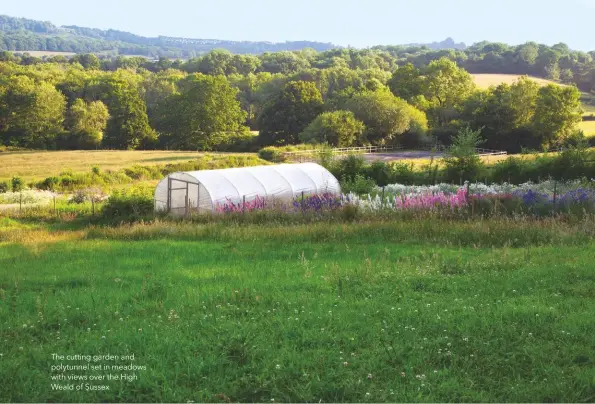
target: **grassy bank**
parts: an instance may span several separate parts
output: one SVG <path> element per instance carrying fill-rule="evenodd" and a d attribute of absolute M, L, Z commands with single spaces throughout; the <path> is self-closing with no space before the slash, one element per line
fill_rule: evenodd
<path fill-rule="evenodd" d="M 0 273 L 0 354 L 0 401 L 344 401 L 367 402 L 394 401 L 594 401 L 591 326 L 595 318 L 593 263 L 593 218 L 580 221 L 513 219 L 466 221 L 415 219 L 390 222 L 370 220 L 349 224 L 264 224 L 159 222 L 116 227 L 85 227 L 73 222 L 45 223 L 2 218 L 0 225 L 0 264 L 5 270 Z M 135 363 L 148 369 L 136 372 L 139 380 L 106 382 L 110 391 L 61 392 L 50 389 L 51 353 L 135 355 Z"/>

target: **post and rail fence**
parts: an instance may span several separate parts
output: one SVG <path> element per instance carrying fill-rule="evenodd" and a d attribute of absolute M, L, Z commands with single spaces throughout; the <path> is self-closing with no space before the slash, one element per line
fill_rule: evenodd
<path fill-rule="evenodd" d="M 326 149 L 321 149 L 303 150 L 291 152 L 283 152 L 275 162 L 291 161 L 292 162 L 303 162 L 314 161 L 320 158 L 320 156 L 326 153 L 332 153 L 333 158 L 344 156 L 350 154 L 370 154 L 382 152 L 390 152 L 403 151 L 406 149 L 402 146 L 363 146 L 361 147 L 340 148 Z M 481 148 L 476 148 L 476 153 L 480 156 L 485 156 L 508 155 L 506 151 Z M 438 153 L 443 153 L 447 151 L 447 147 L 440 145 L 435 145 L 427 148 L 421 148 L 411 151 L 430 151 Z"/>

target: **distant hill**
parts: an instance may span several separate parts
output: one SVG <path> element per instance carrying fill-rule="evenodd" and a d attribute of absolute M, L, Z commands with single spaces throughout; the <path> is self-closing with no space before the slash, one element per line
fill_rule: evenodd
<path fill-rule="evenodd" d="M 0 15 L 0 50 L 27 52 L 101 53 L 110 55 L 137 55 L 150 57 L 189 58 L 201 55 L 215 49 L 225 49 L 236 54 L 261 54 L 266 52 L 297 51 L 308 48 L 321 52 L 341 47 L 330 43 L 310 41 L 293 41 L 278 43 L 262 41 L 234 41 L 214 39 L 183 38 L 166 36 L 146 37 L 123 31 L 109 29 L 104 30 L 73 25 L 59 27 L 50 22 L 46 22 Z M 450 49 L 466 49 L 465 43 L 456 43 L 451 37 L 443 41 L 426 44 L 411 44 L 402 46 L 415 47 L 426 47 L 433 50 Z"/>
<path fill-rule="evenodd" d="M 291 51 L 311 48 L 319 52 L 329 50 L 338 47 L 330 43 L 307 41 L 295 41 L 279 43 L 270 42 L 234 41 L 207 39 L 180 38 L 163 36 L 155 37 L 145 37 L 122 31 L 114 30 L 105 30 L 74 26 L 56 26 L 50 22 L 45 22 L 0 15 L 0 50 L 17 51 L 40 51 L 86 53 L 99 53 L 131 55 L 140 55 L 152 57 L 158 56 L 187 58 L 197 56 L 215 49 L 225 49 L 238 54 L 260 54 L 266 52 Z"/>
<path fill-rule="evenodd" d="M 465 50 L 467 47 L 465 43 L 457 43 L 450 37 L 440 42 L 435 42 L 426 44 L 418 43 L 404 45 L 410 47 L 426 47 L 433 50 L 455 49 L 456 50 Z"/>

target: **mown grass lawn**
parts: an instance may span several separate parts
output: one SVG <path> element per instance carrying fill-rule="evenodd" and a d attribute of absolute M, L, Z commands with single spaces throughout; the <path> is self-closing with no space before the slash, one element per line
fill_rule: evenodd
<path fill-rule="evenodd" d="M 110 229 L 44 230 L 12 220 L 0 223 L 13 232 L 0 233 L 0 373 L 0 401 L 169 401 L 255 401 L 364 402 L 407 401 L 592 402 L 595 398 L 594 375 L 595 274 L 593 234 L 585 224 L 552 226 L 547 224 L 480 222 L 468 223 L 425 221 L 390 223 L 236 226 L 155 224 Z M 63 392 L 50 389 L 51 354 L 135 354 L 135 364 L 148 366 L 134 382 L 116 381 L 107 383 L 111 391 Z"/>

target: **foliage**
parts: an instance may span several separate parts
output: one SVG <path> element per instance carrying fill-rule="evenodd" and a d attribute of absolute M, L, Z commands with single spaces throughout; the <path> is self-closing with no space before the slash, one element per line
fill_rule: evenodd
<path fill-rule="evenodd" d="M 325 145 L 309 144 L 295 144 L 297 145 L 275 146 L 270 146 L 260 149 L 258 154 L 260 158 L 267 161 L 278 162 L 282 162 L 286 161 L 286 156 L 285 158 L 284 153 L 288 152 L 309 151 L 315 151 L 317 155 L 325 150 Z"/>
<path fill-rule="evenodd" d="M 385 144 L 409 130 L 413 119 L 423 120 L 419 114 L 411 114 L 415 109 L 403 100 L 393 96 L 386 88 L 381 90 L 372 92 L 365 92 L 355 95 L 346 102 L 346 109 L 352 111 L 357 119 L 361 120 L 365 125 L 364 139 L 373 144 Z M 424 126 L 422 121 L 418 126 Z"/>
<path fill-rule="evenodd" d="M 264 108 L 258 119 L 258 124 L 260 131 L 260 139 L 262 145 L 279 145 L 294 144 L 298 143 L 298 135 L 306 128 L 308 124 L 322 112 L 323 106 L 322 98 L 320 92 L 313 83 L 301 81 L 293 81 L 286 84 L 283 88 Z"/>
<path fill-rule="evenodd" d="M 576 87 L 562 87 L 554 85 L 549 85 L 539 89 L 539 96 L 537 100 L 535 111 L 534 124 L 536 132 L 542 137 L 542 144 L 549 146 L 558 144 L 565 139 L 571 136 L 577 125 L 582 119 L 582 112 L 580 100 L 580 93 Z"/>
<path fill-rule="evenodd" d="M 103 139 L 103 133 L 106 128 L 109 117 L 109 113 L 107 107 L 100 101 L 95 101 L 90 103 L 86 103 L 81 99 L 77 99 L 71 106 L 69 110 L 66 127 L 68 128 L 71 134 L 68 143 L 68 147 L 75 149 L 95 149 L 100 147 Z"/>
<path fill-rule="evenodd" d="M 483 168 L 483 164 L 475 149 L 484 141 L 481 137 L 481 130 L 475 131 L 468 127 L 460 130 L 453 140 L 453 145 L 448 149 L 447 157 L 444 161 L 446 167 L 445 172 L 447 180 L 455 181 L 458 179 L 460 182 L 477 180 Z"/>
<path fill-rule="evenodd" d="M 356 174 L 352 179 L 348 177 L 341 181 L 341 187 L 342 191 L 346 193 L 365 194 L 370 193 L 378 184 L 372 179 L 364 176 L 360 174 Z"/>
<path fill-rule="evenodd" d="M 103 142 L 106 147 L 119 149 L 135 149 L 155 140 L 156 135 L 153 129 L 149 126 L 146 105 L 140 95 L 137 78 L 124 71 L 120 71 L 115 74 L 102 78 L 92 89 L 98 93 L 100 98 L 108 107 L 111 118 L 108 123 Z"/>
<path fill-rule="evenodd" d="M 389 82 L 389 86 L 396 96 L 401 96 L 421 109 L 427 112 L 433 127 L 443 126 L 456 117 L 460 107 L 473 91 L 475 86 L 471 75 L 463 69 L 457 66 L 456 63 L 446 58 L 442 58 L 431 62 L 422 71 L 409 64 L 401 69 L 397 69 Z"/>
<path fill-rule="evenodd" d="M 314 143 L 327 144 L 331 146 L 342 147 L 349 147 L 358 143 L 365 129 L 365 125 L 361 121 L 357 120 L 352 112 L 346 111 L 335 111 L 324 113 L 315 118 L 304 130 L 299 137 L 302 142 L 307 143 Z"/>
<path fill-rule="evenodd" d="M 51 148 L 55 147 L 55 136 L 61 132 L 64 118 L 65 101 L 64 96 L 57 91 L 54 86 L 46 82 L 37 83 L 32 79 L 26 76 L 0 76 L 0 138 L 10 145 L 30 147 Z"/>
<path fill-rule="evenodd" d="M 12 192 L 16 192 L 21 191 L 24 187 L 24 183 L 22 179 L 21 178 L 17 176 L 13 176 L 11 180 L 11 186 Z"/>
<path fill-rule="evenodd" d="M 158 108 L 158 114 L 162 117 L 156 120 L 156 128 L 165 135 L 162 144 L 179 149 L 192 149 L 209 150 L 225 141 L 232 134 L 244 132 L 243 123 L 247 115 L 241 110 L 239 103 L 236 99 L 237 90 L 231 87 L 228 81 L 221 76 L 192 75 L 178 83 L 181 90 L 179 94 L 172 95 L 163 101 Z"/>
<path fill-rule="evenodd" d="M 154 210 L 153 195 L 153 189 L 148 187 L 136 187 L 123 190 L 117 190 L 112 193 L 103 207 L 102 212 L 103 218 L 116 222 L 125 221 L 134 221 L 151 216 Z"/>

